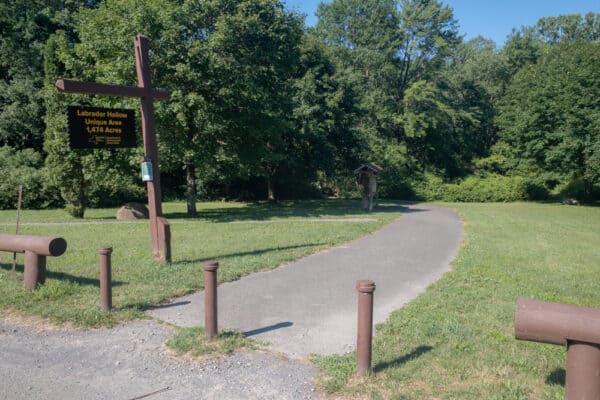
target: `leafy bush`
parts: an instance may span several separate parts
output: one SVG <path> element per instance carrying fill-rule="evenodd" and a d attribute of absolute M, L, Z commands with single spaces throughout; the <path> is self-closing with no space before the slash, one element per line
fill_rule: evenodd
<path fill-rule="evenodd" d="M 432 173 L 427 172 L 422 176 L 413 178 L 411 182 L 416 198 L 420 200 L 426 200 L 430 201 L 441 200 L 445 199 L 445 185 L 443 179 Z"/>
<path fill-rule="evenodd" d="M 589 197 L 586 196 L 585 185 L 583 178 L 573 178 L 559 183 L 552 191 L 552 196 L 559 199 L 568 198 L 574 198 L 580 200 L 586 200 L 591 201 L 596 199 L 600 199 L 600 184 L 592 185 Z"/>
<path fill-rule="evenodd" d="M 528 199 L 525 181 L 520 177 L 508 177 L 492 174 L 482 177 L 470 176 L 463 181 L 457 184 L 445 184 L 445 198 L 442 200 L 451 201 L 474 202 L 508 202 Z"/>
<path fill-rule="evenodd" d="M 409 182 L 411 176 L 418 163 L 414 158 L 410 156 L 407 146 L 404 142 L 394 139 L 388 141 L 375 136 L 370 138 L 371 142 L 372 154 L 369 161 L 373 161 L 384 168 L 377 178 L 377 190 L 379 198 L 413 199 L 415 194 Z"/>
<path fill-rule="evenodd" d="M 378 194 L 380 198 L 408 199 L 412 199 L 415 197 L 415 193 L 408 183 L 406 177 L 406 173 L 404 169 L 401 169 L 394 165 L 386 166 L 386 167 L 382 173 L 378 177 Z"/>
<path fill-rule="evenodd" d="M 543 200 L 548 199 L 549 195 L 550 195 L 548 186 L 546 182 L 536 176 L 532 176 L 524 178 L 525 191 L 526 191 L 528 200 Z"/>
<path fill-rule="evenodd" d="M 0 182 L 0 209 L 13 209 L 17 207 L 18 190 L 19 184 L 23 184 L 23 190 L 22 207 L 27 208 L 43 208 L 51 206 L 56 206 L 60 204 L 58 193 L 54 192 L 47 188 L 44 172 L 42 156 L 32 149 L 16 150 L 8 146 L 4 146 L 0 148 L 0 171 L 2 175 Z"/>
<path fill-rule="evenodd" d="M 518 176 L 506 176 L 495 174 L 487 174 L 483 176 L 470 176 L 463 180 L 455 183 L 445 183 L 440 177 L 427 172 L 420 181 L 414 182 L 413 187 L 418 198 L 424 200 L 434 201 L 483 202 L 507 202 L 525 200 L 543 200 L 549 195 L 545 186 L 533 178 L 529 178 Z"/>

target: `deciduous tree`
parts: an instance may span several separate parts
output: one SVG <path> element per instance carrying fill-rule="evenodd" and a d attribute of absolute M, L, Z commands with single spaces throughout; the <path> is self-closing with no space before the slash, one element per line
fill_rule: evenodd
<path fill-rule="evenodd" d="M 517 170 L 533 171 L 539 174 L 545 174 L 559 180 L 583 179 L 586 195 L 590 197 L 592 186 L 600 180 L 598 164 L 600 145 L 600 64 L 600 47 L 597 43 L 575 42 L 565 42 L 546 47 L 536 64 L 526 67 L 519 71 L 512 81 L 500 104 L 500 113 L 497 119 L 501 140 L 509 145 L 512 151 L 513 162 Z"/>

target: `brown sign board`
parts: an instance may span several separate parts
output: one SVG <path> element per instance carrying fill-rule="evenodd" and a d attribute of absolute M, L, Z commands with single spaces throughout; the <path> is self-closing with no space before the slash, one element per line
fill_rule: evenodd
<path fill-rule="evenodd" d="M 80 106 L 68 106 L 67 109 L 69 144 L 71 149 L 91 148 L 96 149 L 127 148 L 136 147 L 135 113 L 133 110 Z"/>

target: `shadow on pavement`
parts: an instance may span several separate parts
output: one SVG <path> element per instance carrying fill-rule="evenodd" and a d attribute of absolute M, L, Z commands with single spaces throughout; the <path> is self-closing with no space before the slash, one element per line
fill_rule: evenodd
<path fill-rule="evenodd" d="M 284 328 L 290 327 L 294 325 L 292 322 L 286 321 L 288 322 L 283 322 L 257 329 L 244 332 L 243 334 L 247 337 L 253 336 L 271 331 Z"/>
<path fill-rule="evenodd" d="M 186 305 L 191 304 L 191 301 L 180 301 L 178 302 L 163 304 L 155 306 L 150 306 L 143 308 L 143 312 L 144 311 L 169 308 Z"/>

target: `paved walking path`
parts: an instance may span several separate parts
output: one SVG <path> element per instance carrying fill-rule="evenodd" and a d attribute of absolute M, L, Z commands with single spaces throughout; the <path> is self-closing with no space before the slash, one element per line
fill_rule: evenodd
<path fill-rule="evenodd" d="M 411 205 L 399 205 L 403 216 L 372 235 L 302 259 L 269 272 L 258 273 L 218 287 L 219 327 L 239 329 L 249 336 L 271 344 L 270 349 L 287 354 L 290 358 L 304 358 L 311 354 L 345 353 L 354 350 L 356 338 L 356 315 L 357 301 L 356 280 L 371 279 L 376 282 L 374 317 L 375 323 L 383 322 L 391 312 L 417 296 L 444 273 L 457 253 L 461 239 L 462 226 L 459 216 L 452 210 L 421 204 Z M 147 312 L 152 316 L 179 326 L 203 326 L 203 291 L 190 295 L 175 299 L 170 303 Z"/>
<path fill-rule="evenodd" d="M 308 363 L 262 352 L 241 352 L 216 360 L 184 360 L 171 357 L 162 344 L 174 333 L 171 327 L 148 320 L 131 321 L 111 329 L 82 330 L 45 328 L 36 320 L 23 322 L 0 310 L 0 399 L 135 399 L 148 398 L 153 400 L 222 399 L 275 399 L 279 400 L 318 399 L 322 397 L 312 386 L 317 369 Z M 447 270 L 458 249 L 461 237 L 461 223 L 455 211 L 424 205 L 400 206 L 403 216 L 377 233 L 336 248 L 311 256 L 269 272 L 252 275 L 235 282 L 219 285 L 219 310 L 220 326 L 240 329 L 255 338 L 272 343 L 272 349 L 301 359 L 311 353 L 342 353 L 353 349 L 356 329 L 356 280 L 366 278 L 376 280 L 375 305 L 375 321 L 383 321 L 390 312 L 416 296 Z M 156 309 L 149 314 L 178 325 L 189 326 L 202 324 L 202 293 L 197 293 Z"/>

